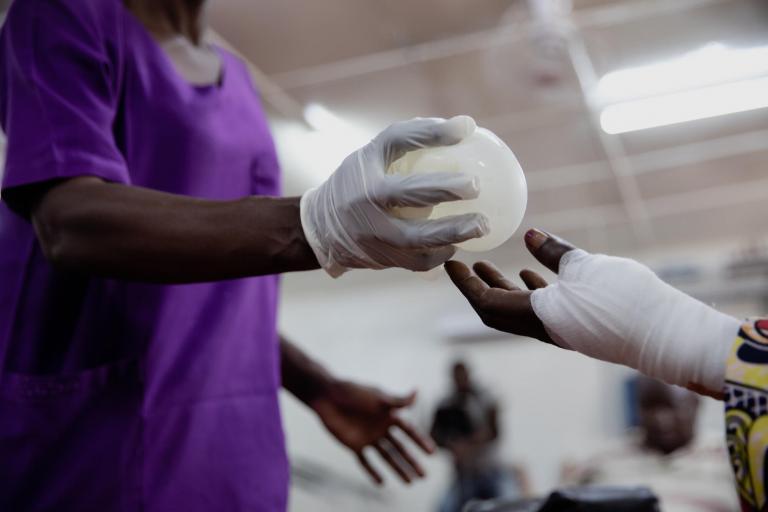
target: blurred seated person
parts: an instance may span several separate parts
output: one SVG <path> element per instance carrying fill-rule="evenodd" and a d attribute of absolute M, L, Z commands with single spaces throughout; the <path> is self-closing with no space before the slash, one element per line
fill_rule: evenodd
<path fill-rule="evenodd" d="M 697 435 L 695 426 L 700 399 L 693 393 L 679 387 L 671 386 L 641 375 L 636 382 L 635 398 L 638 415 L 638 429 L 621 442 L 606 448 L 581 464 L 568 467 L 564 470 L 564 483 L 580 485 L 641 485 L 650 487 L 660 499 L 663 512 L 735 512 L 740 509 L 723 439 L 719 436 L 710 437 Z"/>
<path fill-rule="evenodd" d="M 434 415 L 431 435 L 438 446 L 449 451 L 453 459 L 455 474 L 454 481 L 441 502 L 439 512 L 459 512 L 470 500 L 486 500 L 500 498 L 514 498 L 524 495 L 527 487 L 525 475 L 519 467 L 508 470 L 498 463 L 495 451 L 496 443 L 499 437 L 498 406 L 492 395 L 473 382 L 467 363 L 458 360 L 452 367 L 453 390 L 440 402 Z"/>

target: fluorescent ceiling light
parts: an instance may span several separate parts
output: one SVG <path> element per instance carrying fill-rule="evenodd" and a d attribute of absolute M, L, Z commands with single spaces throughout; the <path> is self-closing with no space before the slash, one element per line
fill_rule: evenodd
<path fill-rule="evenodd" d="M 616 134 L 696 120 L 768 107 L 768 77 L 747 80 L 677 93 L 651 97 L 609 105 L 601 112 L 600 121 L 602 129 L 609 134 Z"/>
<path fill-rule="evenodd" d="M 346 123 L 339 117 L 323 105 L 316 103 L 311 103 L 305 106 L 303 113 L 305 121 L 314 129 L 318 131 L 327 130 L 337 130 L 346 128 Z"/>
<path fill-rule="evenodd" d="M 274 125 L 274 135 L 281 163 L 287 174 L 298 181 L 305 188 L 318 185 L 328 178 L 347 156 L 370 141 L 375 134 L 375 130 L 340 116 L 321 104 L 311 103 L 304 108 L 304 118 L 310 129 L 306 125 L 296 122 L 282 122 Z"/>
<path fill-rule="evenodd" d="M 603 104 L 694 89 L 752 78 L 768 74 L 768 46 L 745 48 L 729 48 L 719 43 L 711 43 L 701 48 L 685 54 L 677 58 L 648 65 L 614 71 L 607 74 L 598 81 L 597 94 L 599 102 Z"/>
<path fill-rule="evenodd" d="M 768 107 L 768 46 L 745 48 L 731 48 L 719 43 L 711 43 L 697 50 L 685 54 L 677 58 L 648 65 L 614 71 L 603 76 L 598 83 L 594 99 L 597 104 L 604 107 L 600 120 L 604 131 L 614 134 L 679 123 Z"/>

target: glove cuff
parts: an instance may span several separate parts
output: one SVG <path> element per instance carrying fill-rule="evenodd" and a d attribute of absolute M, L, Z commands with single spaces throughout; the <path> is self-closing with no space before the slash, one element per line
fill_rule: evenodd
<path fill-rule="evenodd" d="M 338 264 L 332 257 L 329 249 L 323 246 L 322 239 L 315 227 L 312 211 L 318 188 L 313 188 L 303 194 L 300 201 L 300 220 L 303 232 L 308 243 L 316 257 L 319 264 L 331 277 L 337 278 L 349 270 L 345 267 Z"/>

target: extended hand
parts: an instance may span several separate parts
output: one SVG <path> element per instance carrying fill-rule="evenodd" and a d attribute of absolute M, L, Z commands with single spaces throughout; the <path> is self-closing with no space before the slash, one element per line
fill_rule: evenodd
<path fill-rule="evenodd" d="M 523 290 L 502 274 L 492 263 L 485 261 L 478 262 L 473 267 L 474 273 L 463 263 L 456 261 L 449 261 L 444 266 L 453 282 L 466 298 L 487 326 L 509 333 L 536 338 L 549 343 L 553 343 L 534 311 L 531 304 L 531 290 L 546 287 L 547 283 L 539 274 L 530 270 L 523 270 L 519 275 L 529 290 Z M 574 249 L 569 243 L 534 230 L 530 230 L 525 237 L 527 247 L 538 260 L 554 272 L 558 271 L 559 261 L 564 254 Z"/>
<path fill-rule="evenodd" d="M 488 262 L 475 264 L 476 277 L 463 265 L 452 261 L 445 265 L 450 276 L 487 325 L 507 332 L 535 337 L 604 361 L 625 365 L 672 384 L 680 385 L 711 396 L 720 396 L 724 380 L 725 362 L 740 326 L 738 319 L 722 313 L 663 282 L 646 266 L 632 259 L 589 253 L 537 230 L 530 230 L 525 237 L 527 247 L 538 260 L 559 276 L 557 282 L 549 286 L 539 275 L 525 270 L 520 275 L 533 292 L 520 290 Z"/>
<path fill-rule="evenodd" d="M 425 477 L 425 472 L 406 446 L 393 434 L 393 430 L 399 429 L 426 453 L 431 454 L 436 449 L 431 441 L 417 432 L 413 426 L 398 416 L 398 410 L 413 404 L 415 400 L 415 393 L 402 397 L 394 397 L 371 387 L 364 386 L 349 382 L 338 382 L 329 391 L 313 402 L 312 406 L 328 430 L 343 444 L 354 452 L 360 463 L 377 484 L 383 484 L 383 479 L 379 472 L 373 467 L 364 452 L 364 448 L 372 446 L 386 462 L 400 477 L 405 483 L 410 483 L 414 477 Z"/>

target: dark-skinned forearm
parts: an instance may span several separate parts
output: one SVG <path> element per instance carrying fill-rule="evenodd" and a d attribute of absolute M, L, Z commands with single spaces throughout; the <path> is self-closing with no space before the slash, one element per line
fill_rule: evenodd
<path fill-rule="evenodd" d="M 32 209 L 31 216 L 43 250 L 56 267 L 114 278 L 165 283 L 191 283 L 312 269 L 319 266 L 305 239 L 299 217 L 299 198 L 248 197 L 230 201 L 212 201 L 105 182 L 94 178 L 78 178 L 60 184 L 48 191 Z"/>
<path fill-rule="evenodd" d="M 282 383 L 283 387 L 301 401 L 311 407 L 313 402 L 319 397 L 327 392 L 335 379 L 324 367 L 310 357 L 299 348 L 281 336 L 280 340 L 281 346 L 281 361 Z"/>

